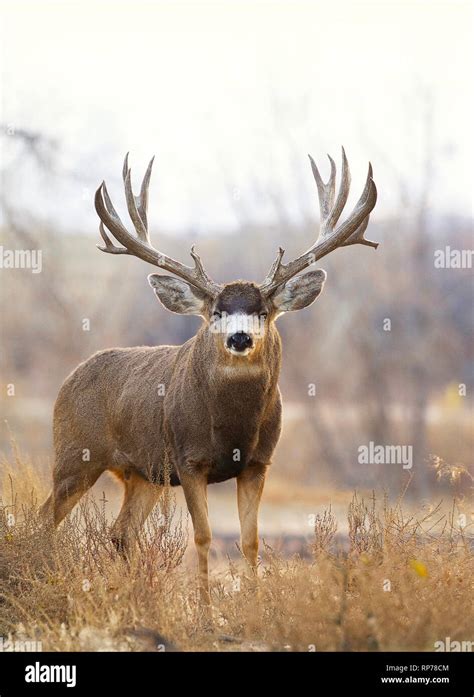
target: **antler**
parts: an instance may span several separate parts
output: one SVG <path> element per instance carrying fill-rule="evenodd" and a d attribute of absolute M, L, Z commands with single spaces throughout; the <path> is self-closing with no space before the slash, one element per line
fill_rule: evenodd
<path fill-rule="evenodd" d="M 309 156 L 313 175 L 317 185 L 320 209 L 321 223 L 320 235 L 312 247 L 300 256 L 286 265 L 281 262 L 284 252 L 280 246 L 278 254 L 260 288 L 266 295 L 270 294 L 279 286 L 318 260 L 339 247 L 357 244 L 361 244 L 377 248 L 378 244 L 363 237 L 369 221 L 369 216 L 376 203 L 377 197 L 377 192 L 370 163 L 365 186 L 357 204 L 348 218 L 339 227 L 335 228 L 348 198 L 350 186 L 350 172 L 344 149 L 342 147 L 342 164 L 341 181 L 337 197 L 335 195 L 336 166 L 332 158 L 328 155 L 331 167 L 331 172 L 328 182 L 324 183 L 313 159 Z"/>
<path fill-rule="evenodd" d="M 199 256 L 192 245 L 191 254 L 194 261 L 194 267 L 189 267 L 164 254 L 153 247 L 150 241 L 147 218 L 148 191 L 154 157 L 150 162 L 146 171 L 138 197 L 133 194 L 131 183 L 131 171 L 128 165 L 128 152 L 125 157 L 122 174 L 123 178 L 128 212 L 136 231 L 136 236 L 130 234 L 123 224 L 115 209 L 109 195 L 104 181 L 95 193 L 95 207 L 101 221 L 99 230 L 105 245 L 96 245 L 100 250 L 112 254 L 126 254 L 133 255 L 149 263 L 164 269 L 180 277 L 212 297 L 218 293 L 220 288 L 207 274 Z M 124 247 L 119 247 L 114 244 L 106 233 L 104 225 L 117 241 L 121 243 Z"/>

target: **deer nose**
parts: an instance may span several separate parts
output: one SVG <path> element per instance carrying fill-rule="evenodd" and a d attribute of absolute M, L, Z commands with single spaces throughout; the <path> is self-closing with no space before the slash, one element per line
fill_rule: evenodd
<path fill-rule="evenodd" d="M 227 340 L 227 346 L 237 351 L 243 351 L 246 349 L 251 347 L 253 342 L 251 336 L 250 336 L 244 332 L 237 332 L 229 337 Z"/>

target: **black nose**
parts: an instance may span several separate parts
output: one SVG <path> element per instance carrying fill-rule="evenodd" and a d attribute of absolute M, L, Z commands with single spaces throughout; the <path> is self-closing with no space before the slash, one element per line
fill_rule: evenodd
<path fill-rule="evenodd" d="M 227 346 L 237 351 L 243 351 L 248 348 L 252 347 L 252 338 L 247 334 L 243 332 L 237 332 L 228 338 L 227 342 Z"/>

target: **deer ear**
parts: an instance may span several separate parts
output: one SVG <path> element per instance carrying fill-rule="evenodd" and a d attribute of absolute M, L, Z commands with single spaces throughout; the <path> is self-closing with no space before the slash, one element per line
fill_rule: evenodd
<path fill-rule="evenodd" d="M 165 308 L 175 313 L 184 314 L 201 315 L 204 309 L 206 297 L 204 293 L 193 287 L 188 283 L 183 280 L 169 276 L 154 274 L 149 274 L 148 281 L 156 295 Z"/>
<path fill-rule="evenodd" d="M 327 276 L 326 272 L 320 269 L 296 277 L 290 280 L 280 288 L 276 292 L 272 297 L 272 302 L 274 306 L 280 313 L 290 311 L 300 310 L 310 305 L 320 294 Z"/>

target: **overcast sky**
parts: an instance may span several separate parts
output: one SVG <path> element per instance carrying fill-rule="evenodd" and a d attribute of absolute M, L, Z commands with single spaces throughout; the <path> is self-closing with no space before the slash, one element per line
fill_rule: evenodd
<path fill-rule="evenodd" d="M 130 149 L 134 175 L 141 174 L 150 155 L 156 155 L 150 212 L 154 225 L 200 231 L 235 225 L 237 211 L 250 209 L 257 219 L 272 220 L 272 195 L 296 218 L 303 212 L 318 215 L 306 153 L 311 152 L 327 173 L 326 151 L 340 161 L 339 146 L 345 144 L 353 174 L 353 200 L 362 188 L 368 159 L 373 161 L 380 197 L 376 213 L 381 219 L 398 208 L 402 188 L 415 196 L 421 184 L 426 150 L 432 151 L 433 165 L 430 202 L 434 212 L 471 214 L 473 143 L 472 61 L 473 57 L 472 2 L 421 0 L 361 2 L 202 2 L 20 2 L 2 2 L 1 121 L 13 128 L 27 128 L 57 139 L 60 145 L 59 178 L 40 178 L 34 165 L 22 164 L 10 170 L 16 150 L 3 138 L 2 167 L 8 168 L 7 189 L 15 191 L 15 206 L 77 230 L 97 231 L 92 202 L 93 189 L 105 177 L 117 200 L 122 194 L 119 177 L 124 153 Z"/>

